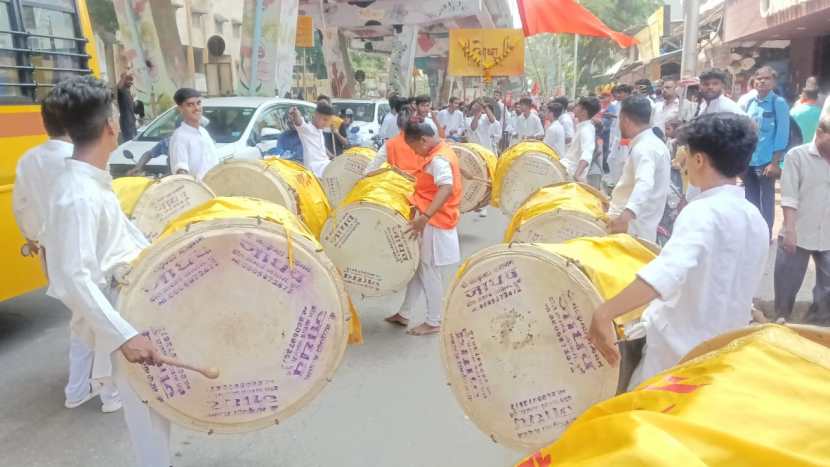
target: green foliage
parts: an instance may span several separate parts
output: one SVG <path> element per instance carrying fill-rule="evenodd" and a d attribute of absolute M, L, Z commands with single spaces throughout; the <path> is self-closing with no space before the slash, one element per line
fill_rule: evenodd
<path fill-rule="evenodd" d="M 88 0 L 87 3 L 94 31 L 101 34 L 114 36 L 118 28 L 118 24 L 116 15 L 112 0 Z"/>

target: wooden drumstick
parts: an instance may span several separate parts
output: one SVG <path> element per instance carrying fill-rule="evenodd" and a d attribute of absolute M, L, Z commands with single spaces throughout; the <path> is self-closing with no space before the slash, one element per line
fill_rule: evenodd
<path fill-rule="evenodd" d="M 158 362 L 165 364 L 194 371 L 201 374 L 209 379 L 215 379 L 219 377 L 220 373 L 219 369 L 215 367 L 203 368 L 188 364 L 180 361 L 174 358 L 161 355 Z"/>

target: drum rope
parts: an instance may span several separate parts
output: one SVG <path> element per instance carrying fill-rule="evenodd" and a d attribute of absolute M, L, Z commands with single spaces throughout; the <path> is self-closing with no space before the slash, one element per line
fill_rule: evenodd
<path fill-rule="evenodd" d="M 289 268 L 292 272 L 295 267 L 295 261 L 293 249 L 292 238 L 291 233 L 289 229 L 286 225 L 282 225 L 285 231 L 287 248 L 287 256 Z"/>

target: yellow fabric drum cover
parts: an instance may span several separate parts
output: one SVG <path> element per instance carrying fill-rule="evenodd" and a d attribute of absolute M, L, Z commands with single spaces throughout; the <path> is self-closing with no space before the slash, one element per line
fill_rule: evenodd
<path fill-rule="evenodd" d="M 512 146 L 499 157 L 493 182 L 493 192 L 491 204 L 500 208 L 506 215 L 510 216 L 539 188 L 570 179 L 565 168 L 559 161 L 559 157 L 552 148 L 541 142 L 525 141 Z"/>
<path fill-rule="evenodd" d="M 464 213 L 485 207 L 489 204 L 491 195 L 492 182 L 497 162 L 497 156 L 481 145 L 470 143 L 451 145 L 458 157 L 463 179 L 463 194 L 459 210 Z"/>
<path fill-rule="evenodd" d="M 757 325 L 747 327 L 722 334 L 707 341 L 703 342 L 694 348 L 679 361 L 678 366 L 699 357 L 727 346 L 733 341 L 773 325 Z M 803 338 L 810 340 L 825 347 L 830 347 L 830 329 L 818 326 L 794 324 L 785 324 L 784 326 L 794 331 Z"/>
<path fill-rule="evenodd" d="M 358 181 L 363 178 L 365 170 L 371 160 L 376 156 L 376 152 L 372 148 L 358 147 L 348 149 L 342 154 L 334 158 L 326 167 L 320 182 L 327 196 L 331 206 L 338 206 Z"/>
<path fill-rule="evenodd" d="M 124 177 L 113 180 L 113 189 L 125 213 L 130 217 L 141 232 L 151 241 L 157 239 L 172 220 L 214 198 L 214 194 L 208 186 L 189 175 L 172 175 L 157 180 L 141 177 Z"/>
<path fill-rule="evenodd" d="M 554 251 L 555 245 L 513 244 L 494 246 L 475 254 L 460 270 L 445 299 L 445 316 L 441 330 L 442 354 L 451 388 L 464 411 L 482 431 L 497 442 L 526 452 L 546 445 L 559 436 L 572 421 L 591 405 L 615 395 L 619 377 L 618 370 L 609 366 L 586 338 L 593 311 L 603 300 L 601 289 L 606 292 L 614 286 L 603 275 L 618 275 L 620 282 L 633 280 L 636 271 L 624 266 L 616 270 L 589 274 L 575 261 Z M 602 243 L 621 243 L 607 248 L 616 252 L 637 243 L 632 237 L 616 239 L 604 237 L 596 248 L 606 248 Z M 591 281 L 592 276 L 600 278 L 600 288 Z"/>
<path fill-rule="evenodd" d="M 540 189 L 530 197 L 514 215 L 505 234 L 504 242 L 545 243 L 557 243 L 580 237 L 591 236 L 601 236 L 607 234 L 607 216 L 608 200 L 604 195 L 588 185 L 575 182 L 564 182 Z"/>
<path fill-rule="evenodd" d="M 205 175 L 204 182 L 213 189 L 217 196 L 242 196 L 263 199 L 283 206 L 301 217 L 314 235 L 319 236 L 321 229 L 331 210 L 330 206 L 321 185 L 314 175 L 299 163 L 275 158 L 260 160 L 234 160 L 216 166 Z"/>
<path fill-rule="evenodd" d="M 321 242 L 327 254 L 342 273 L 348 292 L 370 297 L 389 295 L 405 288 L 417 269 L 420 257 L 419 242 L 406 234 L 411 216 L 411 208 L 408 198 L 414 191 L 414 181 L 393 169 L 382 169 L 358 182 L 327 222 L 321 236 Z"/>
<path fill-rule="evenodd" d="M 222 433 L 240 433 L 273 426 L 307 405 L 331 379 L 345 351 L 349 331 L 350 305 L 339 274 L 314 239 L 293 214 L 280 206 L 257 199 L 219 198 L 177 220 L 165 236 L 144 251 L 126 276 L 118 297 L 118 310 L 141 332 L 148 336 L 163 354 L 201 367 L 216 367 L 221 372 L 218 379 L 210 380 L 197 373 L 170 366 L 127 364 L 129 380 L 136 392 L 164 417 L 188 429 Z"/>

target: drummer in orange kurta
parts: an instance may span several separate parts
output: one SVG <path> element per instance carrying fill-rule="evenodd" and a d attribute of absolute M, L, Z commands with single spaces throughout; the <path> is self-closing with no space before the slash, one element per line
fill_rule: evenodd
<path fill-rule="evenodd" d="M 458 234 L 456 229 L 460 216 L 459 208 L 462 194 L 462 180 L 457 156 L 450 146 L 440 139 L 433 128 L 427 123 L 410 121 L 404 128 L 403 137 L 407 145 L 418 157 L 419 168 L 415 173 L 415 191 L 410 200 L 415 210 L 409 231 L 414 237 L 420 237 L 421 258 L 415 277 L 408 284 L 405 300 L 399 312 L 387 318 L 388 322 L 407 327 L 413 309 L 421 293 L 425 294 L 427 307 L 425 322 L 411 329 L 409 335 L 425 335 L 437 333 L 440 329 L 442 310 L 443 286 L 442 269 L 460 262 L 460 250 Z"/>
<path fill-rule="evenodd" d="M 401 130 L 396 136 L 387 140 L 379 150 L 376 156 L 369 164 L 363 174 L 368 174 L 381 168 L 383 164 L 388 162 L 390 165 L 409 175 L 415 176 L 416 172 L 420 169 L 422 163 L 421 159 L 406 143 L 404 135 L 404 129 L 407 123 L 411 121 L 418 121 L 419 117 L 408 108 L 403 108 L 398 115 L 398 126 Z"/>

